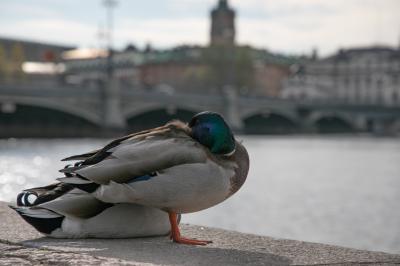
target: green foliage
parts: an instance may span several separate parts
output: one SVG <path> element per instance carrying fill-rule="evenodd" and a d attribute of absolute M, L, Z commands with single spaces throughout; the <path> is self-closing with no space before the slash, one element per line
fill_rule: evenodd
<path fill-rule="evenodd" d="M 205 76 L 205 81 L 207 85 L 221 90 L 225 86 L 231 86 L 238 90 L 246 87 L 248 88 L 253 86 L 254 82 L 254 70 L 253 61 L 254 63 L 250 47 L 239 47 L 218 45 L 214 45 L 204 49 L 202 59 L 207 68 Z"/>
<path fill-rule="evenodd" d="M 235 60 L 236 67 L 235 76 L 236 74 L 235 84 L 236 82 L 236 87 L 240 89 L 245 87 L 249 88 L 253 87 L 254 83 L 254 62 L 250 48 L 246 47 L 239 47 L 241 48 L 236 48 L 236 62 Z"/>
<path fill-rule="evenodd" d="M 8 78 L 9 72 L 9 67 L 7 55 L 6 51 L 3 46 L 4 45 L 0 44 L 0 79 L 4 79 L 4 80 Z"/>
<path fill-rule="evenodd" d="M 25 55 L 23 46 L 19 43 L 15 43 L 12 47 L 11 52 L 11 56 L 12 72 L 14 77 L 18 79 L 22 78 L 24 77 L 22 67 L 23 62 L 24 64 L 25 59 Z"/>

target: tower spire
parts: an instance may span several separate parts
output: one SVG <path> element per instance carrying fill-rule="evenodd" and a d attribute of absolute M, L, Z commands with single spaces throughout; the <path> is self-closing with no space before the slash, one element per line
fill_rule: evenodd
<path fill-rule="evenodd" d="M 224 8 L 228 7 L 228 1 L 226 0 L 219 0 L 219 7 L 224 7 Z"/>
<path fill-rule="evenodd" d="M 211 45 L 225 45 L 230 46 L 234 45 L 235 41 L 235 11 L 228 6 L 228 0 L 219 0 L 217 7 L 212 10 L 211 15 L 212 22 L 211 25 L 211 35 L 210 41 Z"/>

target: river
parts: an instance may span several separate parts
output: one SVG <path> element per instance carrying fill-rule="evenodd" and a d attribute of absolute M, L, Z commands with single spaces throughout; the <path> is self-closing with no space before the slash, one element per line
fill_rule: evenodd
<path fill-rule="evenodd" d="M 251 167 L 248 179 L 241 190 L 225 202 L 207 210 L 183 216 L 183 222 L 216 227 L 269 236 L 332 244 L 363 249 L 400 253 L 400 140 L 395 138 L 382 138 L 347 136 L 334 137 L 330 136 L 287 136 L 281 137 L 259 136 L 239 136 L 249 151 L 251 162 Z M 0 143 L 0 200 L 12 201 L 21 189 L 36 186 L 45 185 L 61 175 L 56 171 L 65 165 L 58 160 L 69 155 L 94 149 L 105 143 L 105 139 L 2 139 Z"/>

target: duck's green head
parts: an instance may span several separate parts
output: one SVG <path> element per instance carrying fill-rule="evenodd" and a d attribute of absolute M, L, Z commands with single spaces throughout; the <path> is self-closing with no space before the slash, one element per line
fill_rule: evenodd
<path fill-rule="evenodd" d="M 229 156 L 235 151 L 235 140 L 232 132 L 230 128 L 221 115 L 215 112 L 205 111 L 207 112 L 202 112 L 194 116 L 190 122 L 189 126 L 192 130 L 192 137 L 205 146 L 209 148 L 212 153 L 217 154 L 221 154 Z"/>

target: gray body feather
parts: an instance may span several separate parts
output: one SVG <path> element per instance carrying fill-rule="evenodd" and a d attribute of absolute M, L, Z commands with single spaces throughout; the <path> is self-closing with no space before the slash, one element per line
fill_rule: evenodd
<path fill-rule="evenodd" d="M 68 216 L 64 219 L 61 228 L 54 231 L 49 236 L 57 238 L 127 238 L 151 236 L 160 236 L 167 235 L 170 231 L 170 226 L 167 212 L 156 209 L 134 204 L 117 204 L 106 209 L 99 214 L 90 218 L 85 219 Z"/>

